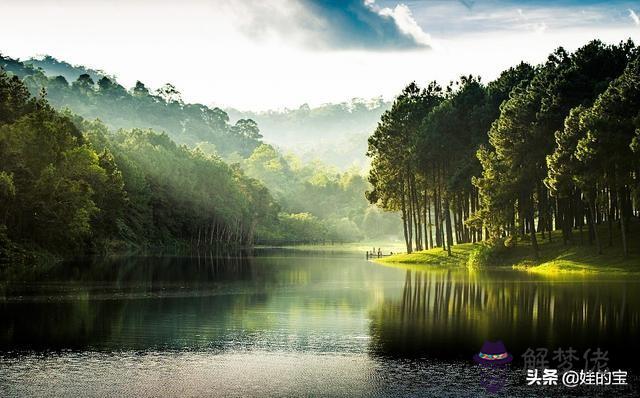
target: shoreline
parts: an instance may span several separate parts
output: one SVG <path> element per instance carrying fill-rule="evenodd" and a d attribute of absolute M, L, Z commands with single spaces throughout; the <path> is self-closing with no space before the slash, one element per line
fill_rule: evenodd
<path fill-rule="evenodd" d="M 577 243 L 564 245 L 560 231 L 554 231 L 551 236 L 551 241 L 544 239 L 538 234 L 540 252 L 538 259 L 534 258 L 532 249 L 528 240 L 519 240 L 514 247 L 491 247 L 485 243 L 465 243 L 451 246 L 452 255 L 448 256 L 446 251 L 439 247 L 417 252 L 396 254 L 388 257 L 370 259 L 374 263 L 431 267 L 464 267 L 481 269 L 485 267 L 502 267 L 524 272 L 550 275 L 557 274 L 640 274 L 640 247 L 633 245 L 629 248 L 629 255 L 625 258 L 620 247 L 614 243 L 612 246 L 603 246 L 603 254 L 597 254 L 595 246 L 589 246 L 586 242 L 580 243 L 580 235 L 575 236 Z M 479 257 L 484 261 L 476 261 Z"/>

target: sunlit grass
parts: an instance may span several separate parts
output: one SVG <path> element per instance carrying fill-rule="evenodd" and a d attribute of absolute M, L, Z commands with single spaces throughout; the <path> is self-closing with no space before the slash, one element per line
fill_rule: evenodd
<path fill-rule="evenodd" d="M 441 248 L 437 248 L 408 254 L 404 253 L 378 259 L 378 258 L 373 259 L 373 261 L 383 263 L 423 264 L 424 265 L 458 265 L 465 264 L 470 253 L 476 245 L 469 243 L 467 244 L 454 245 L 452 248 L 452 255 L 448 257 L 448 253 Z"/>
<path fill-rule="evenodd" d="M 588 245 L 586 227 L 581 239 L 579 231 L 574 231 L 574 243 L 565 245 L 560 231 L 553 231 L 550 241 L 547 234 L 543 240 L 542 234 L 537 234 L 539 249 L 539 256 L 536 260 L 529 240 L 518 240 L 516 247 L 506 248 L 501 251 L 492 265 L 499 266 L 508 266 L 521 271 L 549 275 L 565 273 L 585 274 L 602 273 L 614 273 L 618 274 L 633 273 L 640 273 L 640 248 L 638 244 L 640 233 L 640 224 L 633 222 L 628 239 L 629 255 L 625 258 L 622 252 L 619 228 L 614 224 L 612 245 L 609 245 L 609 234 L 607 225 L 601 225 L 598 230 L 602 244 L 602 254 L 598 254 L 595 245 Z M 372 260 L 384 264 L 404 264 L 426 266 L 466 266 L 471 252 L 476 248 L 478 244 L 461 244 L 452 246 L 452 256 L 448 256 L 446 251 L 439 248 L 407 254 L 405 253 L 379 259 Z"/>

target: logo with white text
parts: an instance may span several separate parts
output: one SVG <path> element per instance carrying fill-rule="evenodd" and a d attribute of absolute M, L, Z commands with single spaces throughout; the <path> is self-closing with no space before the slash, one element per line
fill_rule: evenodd
<path fill-rule="evenodd" d="M 571 347 L 565 349 L 559 348 L 552 351 L 551 362 L 549 358 L 549 350 L 545 348 L 528 348 L 522 356 L 524 363 L 527 385 L 532 386 L 563 386 L 571 388 L 582 386 L 622 386 L 627 385 L 627 371 L 619 370 L 610 370 L 608 366 L 609 357 L 607 351 L 598 348 L 594 350 L 588 349 L 581 353 Z"/>

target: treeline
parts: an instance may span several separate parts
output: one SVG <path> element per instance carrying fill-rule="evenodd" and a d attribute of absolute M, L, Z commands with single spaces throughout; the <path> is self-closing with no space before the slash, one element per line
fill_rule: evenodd
<path fill-rule="evenodd" d="M 22 61 L 0 56 L 0 63 L 7 92 L 21 92 L 19 104 L 7 105 L 7 109 L 23 109 L 11 117 L 3 110 L 4 143 L 0 170 L 5 189 L 0 207 L 4 215 L 0 249 L 26 247 L 26 252 L 49 251 L 63 256 L 136 246 L 199 245 L 233 245 L 344 242 L 398 235 L 397 217 L 369 206 L 362 193 L 369 185 L 357 170 L 339 173 L 319 163 L 305 163 L 261 142 L 260 130 L 255 122 L 245 118 L 231 125 L 225 112 L 200 105 L 183 103 L 176 89 L 169 85 L 151 93 L 141 82 L 128 91 L 104 72 L 58 61 L 51 57 Z M 48 196 L 39 197 L 28 189 L 50 163 L 53 177 L 82 187 L 84 195 L 79 202 Z M 35 114 L 64 121 L 64 127 L 47 125 L 51 133 L 24 126 L 33 137 L 13 131 L 15 123 Z M 98 163 L 63 167 L 75 170 L 72 178 L 63 174 L 61 162 L 67 151 L 77 147 Z M 40 156 L 34 148 L 47 148 L 37 166 L 28 162 Z M 66 141 L 64 146 L 45 139 L 50 133 Z M 76 174 L 84 167 L 100 176 Z M 34 232 L 37 224 L 51 223 L 51 229 L 46 225 Z M 57 192 L 46 184 L 41 186 L 44 191 Z M 2 95 L 1 102 L 10 104 L 9 96 Z"/>
<path fill-rule="evenodd" d="M 522 63 L 501 73 L 498 79 L 485 85 L 473 76 L 464 77 L 443 89 L 434 82 L 422 90 L 412 82 L 396 99 L 391 109 L 383 115 L 377 129 L 369 139 L 368 155 L 373 159 L 369 179 L 373 188 L 366 193 L 369 200 L 386 210 L 401 212 L 407 252 L 440 246 L 449 251 L 452 244 L 485 240 L 515 245 L 518 239 L 529 239 L 537 257 L 538 251 L 536 232 L 546 239 L 552 239 L 551 231 L 561 229 L 564 242 L 573 243 L 573 230 L 586 230 L 588 242 L 596 245 L 598 252 L 602 251 L 602 240 L 596 225 L 607 224 L 609 245 L 613 244 L 614 228 L 619 228 L 624 254 L 628 253 L 628 237 L 630 218 L 639 215 L 639 191 L 640 64 L 637 47 L 630 41 L 614 45 L 606 45 L 599 41 L 593 41 L 570 54 L 560 47 L 550 55 L 546 62 L 535 67 Z"/>
<path fill-rule="evenodd" d="M 18 76 L 11 76 L 0 69 L 0 251 L 5 260 L 23 249 L 42 250 L 64 256 L 104 250 L 110 243 L 119 242 L 140 246 L 178 242 L 196 246 L 216 244 L 251 244 L 258 224 L 276 221 L 279 208 L 266 188 L 256 180 L 245 175 L 239 167 L 229 166 L 219 158 L 185 146 L 178 146 L 164 133 L 135 129 L 112 132 L 100 121 L 88 122 L 68 112 L 59 112 L 52 108 L 44 96 L 32 97 Z"/>
<path fill-rule="evenodd" d="M 382 212 L 369 204 L 363 194 L 369 188 L 369 184 L 358 168 L 341 172 L 317 162 L 305 163 L 293 155 L 283 155 L 271 145 L 263 144 L 241 163 L 242 167 L 248 175 L 260 180 L 265 184 L 281 206 L 283 212 L 280 216 L 279 228 L 260 229 L 259 235 L 266 242 L 350 242 L 365 239 L 382 239 L 397 238 L 400 234 L 397 215 Z"/>
<path fill-rule="evenodd" d="M 49 103 L 46 89 L 34 97 L 20 76 L 0 70 L 0 262 L 20 262 L 39 252 L 52 253 L 62 257 L 159 246 L 197 247 L 215 245 L 348 242 L 368 237 L 383 237 L 397 232 L 396 216 L 383 213 L 368 204 L 362 193 L 369 184 L 357 171 L 338 173 L 318 163 L 304 164 L 292 156 L 285 156 L 269 145 L 260 145 L 245 159 L 229 165 L 219 157 L 217 146 L 203 141 L 192 147 L 177 145 L 167 134 L 139 128 L 113 130 L 99 120 L 89 121 L 69 110 L 58 111 Z"/>
<path fill-rule="evenodd" d="M 291 151 L 304 160 L 319 160 L 345 170 L 355 165 L 364 168 L 368 167 L 369 162 L 365 155 L 366 149 L 366 139 L 375 128 L 378 120 L 384 111 L 390 108 L 391 103 L 378 98 L 367 100 L 355 98 L 349 101 L 341 103 L 330 103 L 312 107 L 305 103 L 297 109 L 287 109 L 276 111 L 250 112 L 225 109 L 232 119 L 250 119 L 257 122 L 264 136 L 269 138 L 269 142 L 287 151 Z"/>
<path fill-rule="evenodd" d="M 245 158 L 261 143 L 262 136 L 255 122 L 249 119 L 240 119 L 235 124 L 231 124 L 227 113 L 218 108 L 210 108 L 202 104 L 185 103 L 176 87 L 168 83 L 153 92 L 139 80 L 134 87 L 127 89 L 118 83 L 116 79 L 101 72 L 79 67 L 74 67 L 50 57 L 42 59 L 22 62 L 0 54 L 0 68 L 20 78 L 33 96 L 38 95 L 41 89 L 46 89 L 48 102 L 56 109 L 61 110 L 67 108 L 88 120 L 99 118 L 112 129 L 129 128 L 148 128 L 165 133 L 176 143 L 194 146 L 200 143 L 207 143 L 215 146 L 217 152 L 224 158 L 235 156 Z"/>

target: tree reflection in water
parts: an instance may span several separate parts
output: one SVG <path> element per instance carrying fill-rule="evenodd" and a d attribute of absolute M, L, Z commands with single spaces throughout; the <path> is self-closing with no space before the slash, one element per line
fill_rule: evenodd
<path fill-rule="evenodd" d="M 552 362 L 552 349 L 572 347 L 577 349 L 579 354 L 590 348 L 608 350 L 611 366 L 632 364 L 640 351 L 637 336 L 640 314 L 640 283 L 622 278 L 580 277 L 548 278 L 511 271 L 468 271 L 464 269 L 437 269 L 422 271 L 408 269 L 406 273 L 401 300 L 386 299 L 371 312 L 371 351 L 380 355 L 452 358 L 471 358 L 485 340 L 503 340 L 517 360 L 528 347 L 549 349 L 548 361 Z"/>

